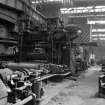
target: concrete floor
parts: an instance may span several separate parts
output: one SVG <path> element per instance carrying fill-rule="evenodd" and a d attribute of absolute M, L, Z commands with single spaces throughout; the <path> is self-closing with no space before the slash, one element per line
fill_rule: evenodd
<path fill-rule="evenodd" d="M 97 94 L 98 90 L 98 78 L 100 67 L 96 66 L 92 67 L 90 67 L 86 72 L 81 74 L 77 81 L 75 82 L 71 80 L 66 80 L 61 83 L 57 84 L 52 84 L 47 86 L 46 89 L 47 90 L 48 90 L 46 94 L 47 95 L 45 100 L 43 101 L 41 105 L 105 105 L 105 99 L 103 98 L 99 98 Z"/>

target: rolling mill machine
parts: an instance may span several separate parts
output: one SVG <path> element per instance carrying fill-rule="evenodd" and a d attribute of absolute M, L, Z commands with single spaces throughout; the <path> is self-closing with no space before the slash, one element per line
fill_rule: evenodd
<path fill-rule="evenodd" d="M 78 37 L 78 36 L 81 32 L 77 25 L 69 25 L 65 27 L 61 27 L 53 30 L 48 31 L 50 30 L 44 31 L 46 30 L 40 30 L 40 28 L 36 27 L 33 28 L 28 26 L 19 32 L 19 37 L 17 41 L 13 39 L 11 40 L 6 36 L 4 41 L 0 44 L 4 46 L 2 47 L 8 48 L 9 46 L 13 46 L 15 45 L 12 50 L 13 53 L 11 55 L 13 55 L 10 59 L 6 58 L 9 56 L 10 57 L 10 54 L 6 54 L 8 55 L 7 57 L 5 54 L 1 57 L 0 58 L 1 63 L 0 64 L 0 92 L 0 105 L 9 105 L 7 104 L 14 105 L 37 105 L 44 93 L 44 90 L 42 86 L 42 81 L 52 77 L 56 77 L 61 76 L 63 77 L 73 73 L 75 73 L 75 66 L 72 64 L 76 61 L 73 61 L 72 48 L 73 50 L 73 43 L 74 39 Z M 5 53 L 5 51 L 0 53 L 1 54 Z M 3 56 L 5 55 L 6 57 Z"/>

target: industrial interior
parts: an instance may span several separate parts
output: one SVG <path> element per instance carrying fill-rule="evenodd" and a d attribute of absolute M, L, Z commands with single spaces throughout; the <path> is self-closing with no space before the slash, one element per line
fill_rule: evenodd
<path fill-rule="evenodd" d="M 0 105 L 105 105 L 105 0 L 0 0 Z"/>

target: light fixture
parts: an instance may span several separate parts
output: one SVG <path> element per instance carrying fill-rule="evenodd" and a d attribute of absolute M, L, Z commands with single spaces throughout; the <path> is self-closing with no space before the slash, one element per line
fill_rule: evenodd
<path fill-rule="evenodd" d="M 82 34 L 82 30 L 77 30 L 77 34 L 80 35 L 78 34 Z"/>

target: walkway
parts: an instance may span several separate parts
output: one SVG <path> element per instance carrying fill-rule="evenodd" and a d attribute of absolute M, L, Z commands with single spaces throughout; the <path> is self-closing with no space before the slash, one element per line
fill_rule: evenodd
<path fill-rule="evenodd" d="M 74 82 L 71 86 L 71 83 L 60 92 L 59 94 L 52 98 L 52 100 L 45 105 L 105 105 L 105 99 L 101 98 L 100 99 L 97 95 L 98 89 L 98 78 L 100 67 L 96 66 L 94 67 L 92 67 L 88 69 L 85 73 L 81 74 L 81 76 L 79 77 L 77 82 Z"/>

